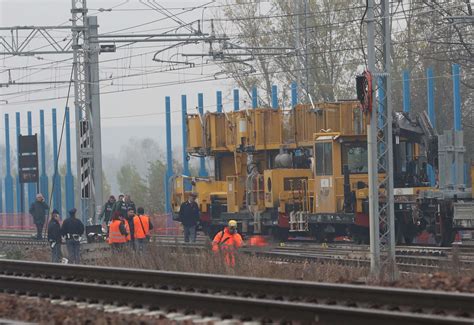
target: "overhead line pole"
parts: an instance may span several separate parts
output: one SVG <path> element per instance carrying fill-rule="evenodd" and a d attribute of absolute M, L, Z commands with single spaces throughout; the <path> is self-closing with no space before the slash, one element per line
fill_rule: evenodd
<path fill-rule="evenodd" d="M 12 38 L 0 36 L 0 54 L 19 56 L 32 56 L 40 54 L 73 54 L 73 77 L 76 132 L 77 184 L 75 200 L 78 208 L 78 217 L 82 217 L 84 221 L 93 220 L 98 213 L 103 202 L 102 183 L 102 168 L 99 78 L 99 52 L 115 52 L 116 48 L 115 43 L 168 42 L 175 42 L 180 45 L 201 42 L 206 42 L 210 44 L 214 42 L 229 41 L 229 37 L 203 33 L 199 30 L 188 33 L 172 34 L 132 34 L 98 35 L 97 17 L 93 16 L 88 17 L 87 0 L 71 0 L 71 26 L 30 26 L 0 27 L 0 30 L 9 30 Z M 72 31 L 72 38 L 55 39 L 48 31 L 55 29 L 68 29 Z M 40 81 L 22 82 L 17 83 L 13 80 L 0 85 L 5 87 L 24 84 L 63 83 L 71 82 L 65 80 L 45 82 Z M 30 50 L 31 41 L 36 38 L 46 41 L 48 45 L 36 50 Z M 22 30 L 26 37 L 20 35 Z"/>
<path fill-rule="evenodd" d="M 367 0 L 367 23 L 368 69 L 373 77 L 372 82 L 373 96 L 372 111 L 370 117 L 370 123 L 367 129 L 369 163 L 369 204 L 371 272 L 375 277 L 380 278 L 387 276 L 389 280 L 394 280 L 397 276 L 395 257 L 395 226 L 394 203 L 393 160 L 392 110 L 391 101 L 391 39 L 390 16 L 390 5 L 389 0 Z M 379 88 L 375 91 L 377 84 Z M 377 53 L 381 54 L 378 58 Z"/>

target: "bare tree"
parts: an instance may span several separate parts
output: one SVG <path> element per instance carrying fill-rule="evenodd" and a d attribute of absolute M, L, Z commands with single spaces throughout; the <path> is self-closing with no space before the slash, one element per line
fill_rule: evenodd
<path fill-rule="evenodd" d="M 222 67 L 234 77 L 238 85 L 250 94 L 252 86 L 258 86 L 265 93 L 260 97 L 267 106 L 270 101 L 271 84 L 287 85 L 293 81 L 299 81 L 306 102 L 309 94 L 314 101 L 321 100 L 331 101 L 341 98 L 353 97 L 353 78 L 357 69 L 363 62 L 359 38 L 354 38 L 359 32 L 359 20 L 362 15 L 363 7 L 356 0 L 320 0 L 316 1 L 300 0 L 294 1 L 274 0 L 267 6 L 264 15 L 260 3 L 247 3 L 240 5 L 227 6 L 224 12 L 224 21 L 230 21 L 237 31 L 233 39 L 236 43 L 251 47 L 268 47 L 278 49 L 283 47 L 291 49 L 276 55 L 257 55 L 252 63 L 256 71 L 253 75 L 238 73 L 243 67 L 238 63 L 227 64 Z"/>

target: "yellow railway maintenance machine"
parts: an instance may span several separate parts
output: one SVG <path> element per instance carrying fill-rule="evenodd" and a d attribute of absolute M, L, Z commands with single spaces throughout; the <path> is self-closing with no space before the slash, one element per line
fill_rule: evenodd
<path fill-rule="evenodd" d="M 210 157 L 214 162 L 214 168 L 211 178 L 175 176 L 172 180 L 171 202 L 174 216 L 191 191 L 197 191 L 202 220 L 209 223 L 211 236 L 231 219 L 237 220 L 241 231 L 248 234 L 256 233 L 271 234 L 280 240 L 288 238 L 289 234 L 311 236 L 327 242 L 340 235 L 349 235 L 361 242 L 368 242 L 368 179 L 366 119 L 358 101 L 343 101 L 334 103 L 320 103 L 312 105 L 299 105 L 289 110 L 264 108 L 250 109 L 224 113 L 208 112 L 202 116 L 195 114 L 187 114 L 188 155 Z M 437 139 L 425 114 L 414 116 L 402 113 L 394 113 L 394 143 L 396 219 L 398 241 L 410 243 L 421 230 L 419 219 L 414 217 L 413 212 L 420 204 L 419 196 L 421 192 L 430 191 L 426 165 L 437 166 Z"/>

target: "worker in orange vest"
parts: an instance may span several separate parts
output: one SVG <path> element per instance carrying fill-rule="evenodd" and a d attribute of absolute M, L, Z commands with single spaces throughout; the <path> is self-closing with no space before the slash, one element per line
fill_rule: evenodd
<path fill-rule="evenodd" d="M 109 237 L 108 238 L 108 242 L 111 246 L 113 251 L 120 251 L 124 248 L 126 243 L 130 240 L 130 231 L 127 223 L 123 219 L 119 211 L 115 211 L 112 216 L 111 222 L 109 226 L 108 233 Z"/>
<path fill-rule="evenodd" d="M 134 236 L 136 245 L 135 247 L 139 253 L 143 253 L 147 242 L 149 241 L 150 236 L 150 232 L 153 228 L 153 224 L 151 222 L 149 216 L 145 214 L 143 206 L 137 209 L 137 214 L 133 218 L 134 232 Z"/>
<path fill-rule="evenodd" d="M 239 247 L 243 246 L 243 240 L 241 236 L 237 231 L 237 222 L 234 220 L 230 220 L 227 227 L 226 227 L 221 231 L 217 233 L 213 240 L 212 245 L 212 250 L 216 253 L 222 252 L 224 254 L 225 262 L 228 266 L 235 267 L 235 257 L 234 253 Z"/>

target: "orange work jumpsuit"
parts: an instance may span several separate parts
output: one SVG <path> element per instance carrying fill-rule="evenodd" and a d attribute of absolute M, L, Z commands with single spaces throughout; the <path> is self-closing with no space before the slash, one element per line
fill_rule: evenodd
<path fill-rule="evenodd" d="M 222 231 L 218 232 L 214 238 L 212 244 L 212 250 L 217 253 L 219 252 L 223 252 L 226 264 L 231 267 L 235 266 L 235 257 L 234 253 L 237 249 L 243 245 L 243 240 L 240 234 L 236 232 L 232 234 L 229 231 L 228 226 Z"/>

